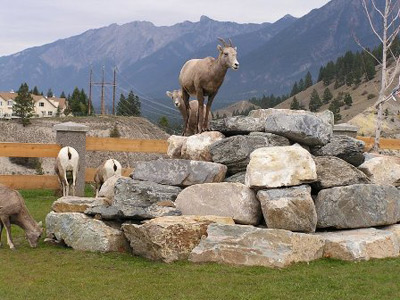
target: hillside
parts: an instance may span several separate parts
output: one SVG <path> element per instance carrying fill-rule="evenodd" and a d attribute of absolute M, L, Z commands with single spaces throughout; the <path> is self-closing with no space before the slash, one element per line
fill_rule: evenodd
<path fill-rule="evenodd" d="M 337 123 L 349 123 L 359 127 L 359 135 L 371 136 L 374 135 L 376 117 L 375 113 L 376 111 L 371 106 L 377 101 L 377 97 L 379 92 L 380 80 L 376 79 L 379 75 L 379 71 L 378 69 L 376 78 L 369 81 L 361 83 L 358 87 L 345 85 L 337 89 L 334 89 L 334 82 L 328 86 L 334 98 L 340 93 L 348 93 L 352 96 L 353 104 L 347 110 L 343 105 L 340 109 L 340 113 L 343 118 Z M 384 110 L 388 109 L 388 115 L 384 117 L 384 120 L 382 136 L 387 137 L 400 138 L 400 101 L 395 102 L 391 100 L 384 105 Z M 322 82 L 318 82 L 304 91 L 300 92 L 295 96 L 305 107 L 308 110 L 312 90 L 316 89 L 321 99 L 326 86 Z M 293 100 L 293 96 L 286 100 L 275 107 L 288 109 L 290 108 L 290 104 Z M 329 105 L 330 104 L 325 104 L 318 110 L 321 111 L 328 109 Z M 368 99 L 369 94 L 371 99 Z"/>
<path fill-rule="evenodd" d="M 243 100 L 232 104 L 226 107 L 213 111 L 213 116 L 215 116 L 224 117 L 222 116 L 231 117 L 234 113 L 235 112 L 242 112 L 260 108 L 260 107 L 251 103 L 247 100 Z"/>
<path fill-rule="evenodd" d="M 26 127 L 22 127 L 22 125 L 15 121 L 0 121 L 0 141 L 5 142 L 38 143 L 55 143 L 55 133 L 52 128 L 56 124 L 69 121 L 80 123 L 89 127 L 88 136 L 105 137 L 110 137 L 110 130 L 116 125 L 122 138 L 141 139 L 166 139 L 170 136 L 153 124 L 144 118 L 134 117 L 109 117 L 57 118 L 44 118 L 32 119 L 32 124 Z M 129 153 L 107 152 L 92 151 L 87 153 L 86 159 L 87 167 L 95 168 L 101 164 L 105 159 L 114 158 L 118 160 L 124 168 L 130 167 L 136 161 L 154 159 L 163 155 L 153 154 Z M 0 157 L 0 174 L 35 174 L 35 169 L 27 169 L 11 163 L 7 157 Z M 41 158 L 43 170 L 45 174 L 54 174 L 54 163 L 55 159 L 51 158 Z"/>

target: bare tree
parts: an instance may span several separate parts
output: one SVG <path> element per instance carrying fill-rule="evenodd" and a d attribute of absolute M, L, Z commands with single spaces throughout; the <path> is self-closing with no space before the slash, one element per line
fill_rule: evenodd
<path fill-rule="evenodd" d="M 373 151 L 377 152 L 379 148 L 383 114 L 383 104 L 392 98 L 390 94 L 388 98 L 385 95 L 389 88 L 393 83 L 400 68 L 400 55 L 393 52 L 391 47 L 400 30 L 399 17 L 400 13 L 399 2 L 398 0 L 385 0 L 385 5 L 383 9 L 380 9 L 377 5 L 375 0 L 361 0 L 370 25 L 373 32 L 378 38 L 382 44 L 382 60 L 378 59 L 374 54 L 358 42 L 358 44 L 376 60 L 381 67 L 381 85 L 378 99 L 374 106 L 376 107 L 378 111 L 376 123 Z M 377 14 L 382 23 L 378 24 L 375 24 L 372 17 L 374 13 Z M 390 66 L 388 63 L 388 57 L 392 57 L 394 61 Z"/>

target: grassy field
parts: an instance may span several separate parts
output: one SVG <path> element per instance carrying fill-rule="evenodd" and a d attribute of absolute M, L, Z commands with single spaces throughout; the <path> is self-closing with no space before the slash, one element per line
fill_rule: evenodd
<path fill-rule="evenodd" d="M 373 260 L 368 262 L 352 263 L 330 260 L 321 260 L 307 264 L 297 264 L 282 270 L 259 267 L 237 267 L 213 264 L 195 264 L 184 262 L 169 264 L 154 262 L 124 254 L 87 253 L 45 244 L 41 241 L 38 248 L 32 250 L 23 236 L 23 231 L 13 225 L 14 241 L 18 250 L 12 252 L 5 244 L 0 250 L 0 299 L 158 299 L 325 299 L 400 299 L 400 259 Z M 51 191 L 21 191 L 35 219 L 44 221 L 46 215 L 50 210 L 51 204 L 56 198 Z"/>

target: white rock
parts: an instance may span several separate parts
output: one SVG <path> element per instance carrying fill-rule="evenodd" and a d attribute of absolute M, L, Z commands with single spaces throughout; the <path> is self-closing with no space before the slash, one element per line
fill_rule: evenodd
<path fill-rule="evenodd" d="M 221 133 L 217 131 L 211 131 L 209 132 L 205 132 L 188 137 L 184 143 L 181 150 L 181 154 L 182 158 L 191 160 L 206 161 L 212 161 L 210 150 L 210 146 L 215 142 L 223 139 L 225 136 Z"/>

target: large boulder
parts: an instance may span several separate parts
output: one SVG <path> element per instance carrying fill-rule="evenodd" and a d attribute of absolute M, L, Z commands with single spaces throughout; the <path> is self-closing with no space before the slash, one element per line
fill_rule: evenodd
<path fill-rule="evenodd" d="M 318 156 L 314 158 L 316 166 L 318 180 L 311 184 L 314 189 L 318 191 L 322 189 L 325 189 L 333 187 L 343 186 L 357 184 L 367 184 L 371 182 L 366 175 L 354 166 L 339 158 L 334 156 Z"/>
<path fill-rule="evenodd" d="M 324 254 L 322 255 L 325 257 L 343 260 L 352 261 L 368 260 L 374 258 L 378 258 L 397 257 L 399 254 L 399 243 L 394 233 L 386 230 L 379 230 L 372 228 L 362 229 L 320 233 L 316 234 L 325 240 Z"/>
<path fill-rule="evenodd" d="M 235 174 L 229 177 L 225 178 L 224 182 L 235 182 L 243 184 L 245 184 L 245 176 L 246 172 L 244 171 Z"/>
<path fill-rule="evenodd" d="M 213 223 L 230 224 L 234 224 L 233 219 L 228 217 L 208 216 L 179 216 L 175 217 L 162 217 L 150 220 L 141 225 L 126 223 L 122 224 L 122 230 L 129 241 L 134 255 L 141 256 L 153 260 L 161 260 L 168 263 L 179 260 L 187 260 L 190 253 L 193 249 L 200 241 L 201 237 L 207 235 L 207 228 L 209 224 Z"/>
<path fill-rule="evenodd" d="M 263 132 L 265 127 L 264 122 L 258 118 L 248 117 L 250 116 L 235 116 L 216 120 L 212 120 L 210 123 L 210 127 L 214 130 L 221 132 L 225 135 L 228 136 L 236 135 L 247 134 L 251 132 Z"/>
<path fill-rule="evenodd" d="M 251 226 L 235 225 L 210 224 L 207 231 L 208 236 L 202 239 L 200 243 L 192 252 L 188 259 L 193 262 L 214 262 L 238 265 L 274 267 L 281 268 L 296 262 L 307 262 L 318 259 L 322 257 L 324 242 L 320 237 L 314 235 L 301 233 L 294 233 L 290 231 L 278 229 L 262 229 Z"/>
<path fill-rule="evenodd" d="M 247 167 L 245 181 L 247 186 L 260 189 L 265 188 L 275 188 L 279 187 L 300 185 L 300 184 L 312 182 L 317 180 L 316 166 L 310 153 L 299 145 L 297 144 L 292 146 L 278 147 L 266 147 L 257 149 L 250 154 L 250 161 Z"/>
<path fill-rule="evenodd" d="M 360 228 L 394 224 L 400 221 L 400 191 L 392 186 L 386 186 L 371 184 L 358 184 L 341 187 L 336 187 L 320 191 L 315 201 L 315 205 L 318 217 L 317 228 L 324 228 L 333 227 L 338 229 L 355 228 Z"/>
<path fill-rule="evenodd" d="M 217 131 L 212 131 L 208 132 L 204 132 L 200 134 L 193 135 L 187 138 L 184 142 L 182 146 L 181 153 L 181 157 L 184 159 L 203 161 L 212 161 L 210 151 L 210 145 L 216 142 L 225 138 L 223 134 Z"/>
<path fill-rule="evenodd" d="M 129 246 L 122 231 L 116 228 L 107 225 L 103 222 L 99 220 L 93 219 L 81 213 L 58 213 L 50 212 L 46 217 L 46 227 L 47 235 L 52 237 L 58 241 L 63 242 L 68 246 L 74 249 L 83 251 L 118 252 L 125 252 L 129 250 Z"/>
<path fill-rule="evenodd" d="M 212 161 L 226 165 L 230 174 L 234 174 L 246 170 L 247 165 L 250 160 L 250 155 L 255 149 L 269 146 L 268 138 L 261 136 L 250 136 L 238 135 L 223 139 L 214 143 L 210 146 L 210 150 Z"/>
<path fill-rule="evenodd" d="M 180 211 L 175 208 L 174 202 L 181 190 L 179 187 L 163 185 L 152 182 L 133 180 L 129 178 L 122 178 L 116 182 L 114 201 L 111 206 L 103 206 L 93 207 L 86 210 L 85 213 L 89 215 L 97 215 L 104 219 L 131 219 L 138 220 L 149 219 L 164 216 L 172 216 L 181 215 Z"/>
<path fill-rule="evenodd" d="M 273 133 L 287 138 L 293 141 L 310 146 L 323 145 L 327 144 L 330 140 L 333 134 L 333 126 L 326 118 L 322 118 L 316 114 L 310 112 L 299 110 L 277 109 L 267 109 L 269 110 L 251 111 L 249 116 L 258 117 L 265 120 L 265 132 Z"/>
<path fill-rule="evenodd" d="M 227 167 L 221 164 L 209 162 L 178 159 L 160 159 L 158 160 L 138 162 L 133 172 L 130 177 L 137 180 L 149 181 L 165 185 L 184 186 L 188 186 L 196 184 L 207 183 L 220 182 L 224 180 L 227 171 Z"/>
<path fill-rule="evenodd" d="M 212 215 L 232 217 L 236 223 L 256 225 L 260 222 L 261 213 L 260 204 L 254 192 L 243 184 L 223 182 L 224 183 L 213 183 L 190 186 L 182 191 L 178 196 L 175 202 L 176 208 L 180 210 L 183 215 Z"/>
<path fill-rule="evenodd" d="M 170 158 L 181 158 L 181 152 L 183 144 L 185 143 L 188 137 L 182 136 L 172 135 L 168 138 L 167 142 L 168 142 L 167 156 Z"/>
<path fill-rule="evenodd" d="M 55 212 L 78 212 L 82 213 L 88 208 L 100 205 L 107 205 L 107 199 L 103 198 L 80 197 L 76 196 L 66 196 L 58 199 L 52 204 L 52 210 Z"/>
<path fill-rule="evenodd" d="M 115 175 L 113 176 L 112 176 L 105 181 L 101 187 L 98 194 L 99 197 L 103 197 L 107 199 L 108 204 L 112 204 L 114 200 L 115 189 L 115 185 L 119 178 L 128 178 L 121 176 Z"/>
<path fill-rule="evenodd" d="M 311 196 L 311 187 L 305 185 L 288 188 L 264 190 L 258 191 L 257 196 L 261 204 L 262 212 L 268 228 L 283 229 L 300 232 L 315 232 L 317 221 L 317 216 L 313 200 Z"/>
<path fill-rule="evenodd" d="M 388 185 L 400 186 L 400 158 L 396 157 L 388 156 L 379 156 L 381 157 L 376 157 L 368 160 L 359 166 L 359 169 L 365 173 L 369 177 L 373 183 L 377 184 Z"/>
<path fill-rule="evenodd" d="M 343 135 L 336 135 L 332 137 L 329 143 L 323 146 L 318 146 L 311 148 L 311 153 L 316 156 L 336 156 L 357 167 L 364 162 L 364 157 L 363 153 L 365 145 L 363 141 L 355 139 L 351 137 Z"/>

